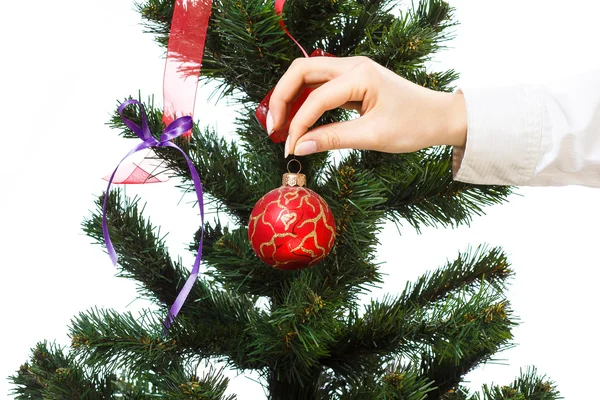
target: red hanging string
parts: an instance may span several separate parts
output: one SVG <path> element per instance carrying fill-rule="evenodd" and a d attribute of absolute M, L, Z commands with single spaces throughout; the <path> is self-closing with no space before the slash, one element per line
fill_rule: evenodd
<path fill-rule="evenodd" d="M 285 25 L 285 23 L 282 18 L 279 22 L 279 23 L 282 28 L 291 39 L 300 49 L 304 55 L 304 56 L 308 58 L 309 56 L 308 54 L 295 38 L 292 36 Z M 275 0 L 275 10 L 278 15 L 282 17 L 284 5 L 285 5 L 286 0 Z"/>

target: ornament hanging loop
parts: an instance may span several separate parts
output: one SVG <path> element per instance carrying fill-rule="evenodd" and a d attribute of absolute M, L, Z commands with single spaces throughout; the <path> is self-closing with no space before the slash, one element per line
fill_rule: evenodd
<path fill-rule="evenodd" d="M 300 174 L 302 167 L 302 163 L 301 165 L 300 161 L 295 158 L 292 158 L 287 164 L 287 169 L 288 173 L 292 173 L 290 170 L 290 165 L 292 162 L 296 162 L 298 165 L 298 171 L 292 174 Z"/>
<path fill-rule="evenodd" d="M 282 181 L 282 186 L 293 186 L 304 187 L 306 184 L 306 176 L 300 173 L 302 167 L 301 162 L 294 158 L 288 162 L 287 167 L 288 173 L 283 174 Z M 299 166 L 298 172 L 294 173 L 290 172 L 290 164 L 295 161 Z"/>

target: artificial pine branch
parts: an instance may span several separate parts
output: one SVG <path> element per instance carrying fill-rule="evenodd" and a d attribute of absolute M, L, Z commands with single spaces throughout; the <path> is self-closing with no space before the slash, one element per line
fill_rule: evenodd
<path fill-rule="evenodd" d="M 491 354 L 506 346 L 512 336 L 510 330 L 515 323 L 511 318 L 508 304 L 501 294 L 504 287 L 503 281 L 510 274 L 506 268 L 504 256 L 496 249 L 486 254 L 477 253 L 471 259 L 460 256 L 448 271 L 448 276 L 444 276 L 443 268 L 430 277 L 428 273 L 419 279 L 415 285 L 409 287 L 396 299 L 387 297 L 380 302 L 374 301 L 367 307 L 363 316 L 352 313 L 330 352 L 331 356 L 324 364 L 341 374 L 353 374 L 377 360 L 396 354 L 401 354 L 412 359 L 436 359 L 435 363 L 426 362 L 425 365 L 436 365 L 446 362 L 450 363 L 439 370 L 432 368 L 436 372 L 427 374 L 434 380 L 438 371 L 444 376 L 449 373 L 461 377 L 478 363 L 487 360 Z M 443 292 L 427 289 L 429 283 L 436 282 L 445 286 Z M 461 285 L 457 282 L 445 285 L 462 274 L 464 281 Z M 430 351 L 431 355 L 426 352 L 419 353 L 419 349 Z M 437 302 L 445 296 L 444 303 Z M 481 281 L 475 279 L 481 273 Z M 475 338 L 471 335 L 484 335 Z M 491 275 L 487 278 L 484 271 Z"/>
<path fill-rule="evenodd" d="M 134 279 L 139 283 L 138 289 L 142 296 L 158 303 L 162 307 L 169 306 L 174 302 L 186 279 L 189 272 L 182 267 L 180 263 L 174 263 L 170 258 L 166 250 L 163 239 L 156 233 L 157 229 L 141 216 L 143 210 L 138 207 L 139 198 L 123 199 L 119 190 L 110 192 L 107 204 L 107 217 L 109 232 L 118 256 L 119 276 Z M 83 222 L 84 231 L 103 245 L 102 220 L 102 211 L 103 195 L 97 201 L 98 212 Z M 209 301 L 215 295 L 208 284 L 200 280 L 194 286 L 189 297 L 190 302 L 200 301 L 209 309 L 214 305 Z"/>
<path fill-rule="evenodd" d="M 163 329 L 162 324 L 158 317 L 147 311 L 139 317 L 135 317 L 130 313 L 121 314 L 113 310 L 93 309 L 81 313 L 72 320 L 70 329 L 71 347 L 74 353 L 89 365 L 95 366 L 98 372 L 106 374 L 116 370 L 139 371 L 151 371 L 158 374 L 168 371 L 181 362 L 181 349 L 174 340 L 162 336 Z"/>
<path fill-rule="evenodd" d="M 468 400 L 552 400 L 563 399 L 558 391 L 554 382 L 548 379 L 544 375 L 538 376 L 536 368 L 532 367 L 526 369 L 526 371 L 521 370 L 520 376 L 513 381 L 510 385 L 505 386 L 491 385 L 484 385 L 482 393 L 475 394 Z"/>
<path fill-rule="evenodd" d="M 372 165 L 376 168 L 376 173 L 380 173 L 387 183 L 388 198 L 382 208 L 388 212 L 388 216 L 399 225 L 405 220 L 418 231 L 423 226 L 433 226 L 452 227 L 470 223 L 474 215 L 483 215 L 483 207 L 504 202 L 512 192 L 511 187 L 501 186 L 474 185 L 459 182 L 452 180 L 452 158 L 451 149 L 447 147 L 440 147 L 421 151 L 408 156 L 408 168 L 405 155 L 368 155 L 364 152 L 365 162 L 365 167 Z M 394 168 L 406 168 L 398 173 L 398 180 L 389 172 Z M 382 160 L 373 160 L 379 156 Z M 419 159 L 418 163 L 412 160 Z"/>
<path fill-rule="evenodd" d="M 444 321 L 433 329 L 437 332 L 432 336 L 433 341 L 424 348 L 425 352 L 421 356 L 421 367 L 424 374 L 435 382 L 436 392 L 429 395 L 429 400 L 437 399 L 443 394 L 457 387 L 467 373 L 478 365 L 487 361 L 496 353 L 511 347 L 510 341 L 512 337 L 511 329 L 516 323 L 511 317 L 511 313 L 508 302 L 498 293 L 487 294 L 484 289 L 467 300 L 457 297 L 453 300 L 460 304 L 453 308 L 451 302 L 443 307 L 456 309 L 452 311 L 443 310 L 440 316 L 444 318 L 449 317 L 448 321 Z"/>
<path fill-rule="evenodd" d="M 446 0 L 426 0 L 418 3 L 417 7 L 411 9 L 411 13 L 422 26 L 431 28 L 435 31 L 441 33 L 437 40 L 439 42 L 447 41 L 453 38 L 453 35 L 447 33 L 447 29 L 457 25 L 457 23 L 453 21 L 453 8 Z"/>
<path fill-rule="evenodd" d="M 111 371 L 100 372 L 82 365 L 73 352 L 67 354 L 58 346 L 42 342 L 33 349 L 30 363 L 23 364 L 14 376 L 8 378 L 18 387 L 12 390 L 16 399 L 106 400 L 111 399 L 146 400 L 158 397 L 173 399 L 235 400 L 236 395 L 225 395 L 229 379 L 222 375 L 222 370 L 209 369 L 202 377 L 196 376 L 196 368 L 179 364 L 172 366 L 167 373 L 161 375 L 147 371 L 133 375 L 122 374 L 118 376 Z"/>
<path fill-rule="evenodd" d="M 32 399 L 77 399 L 98 400 L 124 398 L 131 400 L 144 399 L 148 398 L 143 394 L 148 392 L 151 376 L 143 382 L 137 382 L 120 378 L 111 373 L 106 375 L 90 374 L 88 370 L 79 364 L 72 354 L 65 354 L 63 349 L 58 346 L 40 341 L 32 351 L 31 360 L 21 366 L 17 373 L 9 378 L 16 387 L 12 390 L 12 394 L 19 400 Z"/>
<path fill-rule="evenodd" d="M 356 152 L 352 152 L 339 166 L 330 168 L 326 175 L 326 182 L 315 189 L 327 200 L 335 215 L 337 227 L 337 246 L 347 246 L 355 260 L 368 258 L 369 254 L 374 253 L 374 246 L 378 245 L 377 235 L 382 227 L 378 224 L 386 215 L 381 211 L 386 200 L 386 193 L 385 183 L 368 169 L 359 168 L 359 163 Z"/>
<path fill-rule="evenodd" d="M 364 26 L 360 26 L 352 32 L 348 29 L 347 36 L 340 35 L 345 27 L 353 26 L 353 19 L 363 13 L 366 8 L 358 2 L 345 0 L 321 0 L 315 1 L 303 0 L 286 1 L 283 18 L 288 28 L 294 37 L 305 49 L 309 53 L 314 49 L 319 48 L 336 55 L 341 56 L 350 54 L 355 46 L 340 46 L 340 40 L 346 40 L 349 44 L 364 39 Z M 302 57 L 302 53 L 296 48 L 296 57 Z"/>
<path fill-rule="evenodd" d="M 453 36 L 449 29 L 455 25 L 452 21 L 452 8 L 444 0 L 429 0 L 424 2 L 420 2 L 415 10 L 414 8 L 401 15 L 383 28 L 383 34 L 377 42 L 369 42 L 368 45 L 360 48 L 362 54 L 370 57 L 384 66 L 398 73 L 421 67 L 426 61 L 430 60 L 431 55 L 443 48 L 443 43 L 450 40 Z"/>
<path fill-rule="evenodd" d="M 227 229 L 221 230 L 218 224 L 214 230 L 208 223 L 205 227 L 205 236 L 203 258 L 208 268 L 205 274 L 218 282 L 223 282 L 224 287 L 234 292 L 254 295 L 271 297 L 281 290 L 282 285 L 296 278 L 299 272 L 283 271 L 272 268 L 266 268 L 263 262 L 257 258 L 250 246 L 248 240 L 247 228 L 241 228 L 230 231 Z M 193 243 L 189 248 L 197 249 L 197 243 Z"/>
<path fill-rule="evenodd" d="M 222 89 L 223 95 L 234 94 L 241 102 L 251 101 L 258 104 L 266 94 L 264 86 L 273 86 L 275 77 L 273 73 L 283 67 L 283 63 L 297 57 L 281 29 L 279 25 L 279 17 L 275 14 L 273 3 L 261 1 L 219 1 L 213 3 L 212 25 L 209 25 L 209 35 L 207 39 L 205 55 L 206 69 L 203 64 L 203 76 L 217 78 L 223 82 Z"/>
<path fill-rule="evenodd" d="M 179 262 L 173 262 L 168 253 L 164 244 L 164 238 L 160 236 L 160 231 L 142 216 L 143 208 L 139 206 L 139 197 L 131 199 L 122 195 L 121 190 L 111 190 L 107 202 L 107 221 L 110 235 L 118 257 L 118 276 L 134 279 L 139 282 L 138 289 L 141 295 L 164 306 L 172 304 L 177 295 L 179 287 L 185 279 L 185 271 Z M 99 244 L 104 244 L 104 240 L 102 228 L 102 207 L 105 195 L 101 195 L 96 201 L 97 211 L 82 222 L 84 232 Z"/>
<path fill-rule="evenodd" d="M 417 370 L 406 366 L 402 366 L 390 370 L 382 378 L 382 385 L 383 392 L 380 398 L 415 399 L 424 399 L 430 393 L 435 390 L 434 383 L 421 375 Z"/>
<path fill-rule="evenodd" d="M 228 143 L 213 131 L 206 128 L 204 132 L 194 131 L 188 147 L 188 154 L 201 178 L 203 189 L 214 201 L 216 207 L 236 219 L 238 223 L 247 223 L 256 195 L 252 187 L 248 184 L 247 165 L 237 147 L 233 142 Z M 171 156 L 170 162 L 166 164 L 176 172 L 178 176 L 186 180 L 189 190 L 193 190 L 191 186 L 191 178 L 187 164 L 181 157 L 170 152 Z"/>
<path fill-rule="evenodd" d="M 240 316 L 245 311 L 238 312 L 223 309 L 224 314 L 221 319 L 192 320 L 188 318 L 178 318 L 170 328 L 168 336 L 164 337 L 164 328 L 161 318 L 149 311 L 136 318 L 129 313 L 120 314 L 113 310 L 92 310 L 79 314 L 72 322 L 71 333 L 73 353 L 90 365 L 98 367 L 101 373 L 119 370 L 133 372 L 138 371 L 150 371 L 161 376 L 172 373 L 183 362 L 190 364 L 205 359 L 226 359 L 238 368 L 261 368 L 265 364 L 257 364 L 255 360 L 248 357 L 250 338 L 246 333 L 246 324 L 240 324 Z M 248 318 L 257 318 L 250 315 L 252 311 L 245 310 Z"/>
<path fill-rule="evenodd" d="M 458 73 L 452 69 L 441 72 L 430 72 L 425 68 L 415 68 L 406 70 L 396 71 L 406 79 L 424 87 L 437 91 L 450 92 L 454 91 L 455 87 L 451 85 L 458 77 Z"/>
<path fill-rule="evenodd" d="M 435 390 L 433 382 L 420 374 L 418 370 L 405 365 L 397 364 L 390 364 L 383 369 L 383 365 L 380 373 L 376 375 L 370 374 L 364 376 L 357 382 L 350 382 L 344 379 L 336 380 L 330 380 L 331 384 L 325 387 L 329 394 L 328 399 L 361 400 L 397 399 L 410 400 L 421 400 L 425 399 L 427 394 Z"/>
<path fill-rule="evenodd" d="M 119 258 L 120 276 L 136 279 L 140 283 L 139 290 L 143 296 L 157 302 L 163 307 L 171 307 L 189 274 L 179 263 L 172 263 L 165 249 L 163 240 L 155 234 L 155 228 L 141 217 L 137 198 L 132 201 L 126 199 L 122 201 L 120 191 L 112 191 L 107 206 L 107 216 L 109 231 Z M 183 310 L 208 325 L 220 321 L 224 324 L 235 322 L 245 323 L 238 319 L 253 307 L 252 300 L 241 295 L 222 292 L 202 280 L 198 280 L 192 289 Z M 101 209 L 103 197 L 97 200 L 98 212 L 84 222 L 84 229 L 88 235 L 101 242 L 103 239 L 101 221 Z M 196 307 L 188 307 L 195 303 Z"/>
<path fill-rule="evenodd" d="M 379 45 L 384 39 L 385 31 L 385 27 L 390 25 L 395 18 L 391 13 L 393 7 L 390 1 L 386 0 L 384 1 L 373 1 L 353 2 L 355 11 L 340 16 L 339 20 L 338 31 L 333 35 L 328 36 L 326 40 L 328 52 L 342 57 L 356 55 L 363 55 L 363 49 Z"/>
<path fill-rule="evenodd" d="M 279 298 L 273 300 L 271 313 L 257 320 L 253 327 L 254 347 L 254 354 L 263 356 L 271 360 L 269 364 L 278 376 L 278 380 L 295 385 L 301 384 L 308 379 L 318 379 L 318 374 L 314 376 L 315 370 L 320 371 L 320 359 L 328 357 L 328 348 L 334 340 L 335 332 L 340 329 L 342 322 L 343 304 L 333 291 L 324 286 L 321 280 L 303 272 L 298 279 L 291 282 L 290 287 L 282 291 Z"/>
<path fill-rule="evenodd" d="M 554 400 L 563 399 L 558 391 L 554 382 L 548 379 L 543 375 L 539 376 L 535 367 L 529 367 L 525 372 L 521 370 L 520 376 L 513 381 L 510 385 L 483 385 L 482 393 L 476 393 L 469 395 L 468 391 L 465 387 L 460 387 L 455 390 L 451 389 L 438 398 L 441 400 Z"/>
<path fill-rule="evenodd" d="M 513 275 L 506 256 L 500 248 L 493 248 L 488 251 L 486 245 L 477 247 L 472 253 L 469 249 L 463 253 L 459 253 L 458 257 L 452 262 L 448 262 L 442 267 L 432 272 L 427 272 L 412 283 L 407 283 L 407 286 L 400 296 L 405 301 L 406 305 L 423 306 L 430 302 L 440 301 L 450 294 L 458 289 L 465 289 L 475 292 L 480 290 L 482 283 L 489 284 L 495 286 L 497 291 L 505 290 L 507 279 Z"/>
<path fill-rule="evenodd" d="M 382 185 L 368 170 L 360 170 L 355 168 L 355 157 L 349 157 L 345 162 L 336 167 L 332 166 L 325 172 L 321 184 L 315 188 L 329 204 L 335 217 L 336 223 L 336 246 L 328 259 L 313 269 L 315 273 L 321 275 L 330 287 L 350 300 L 367 287 L 381 282 L 381 277 L 374 261 L 378 235 L 382 227 L 380 223 L 384 215 L 377 207 L 386 199 L 381 195 Z"/>
<path fill-rule="evenodd" d="M 149 33 L 155 35 L 155 41 L 160 45 L 166 48 L 168 44 L 169 33 L 174 7 L 174 2 L 171 0 L 147 0 L 143 3 L 139 2 L 134 2 L 135 6 L 142 17 L 144 21 L 143 24 L 145 27 L 145 33 Z"/>
<path fill-rule="evenodd" d="M 450 389 L 445 393 L 441 395 L 439 399 L 442 400 L 472 400 L 468 396 L 468 391 L 465 387 L 461 386 L 460 386 L 455 389 Z"/>
<path fill-rule="evenodd" d="M 195 370 L 191 371 L 182 368 L 169 373 L 157 386 L 164 395 L 165 398 L 187 400 L 195 399 L 200 400 L 237 400 L 237 395 L 226 395 L 225 393 L 230 379 L 222 375 L 223 370 L 215 370 L 211 369 L 201 377 L 196 376 Z"/>

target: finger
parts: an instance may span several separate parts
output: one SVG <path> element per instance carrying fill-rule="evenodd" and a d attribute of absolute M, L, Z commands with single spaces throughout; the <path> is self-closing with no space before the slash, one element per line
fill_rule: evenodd
<path fill-rule="evenodd" d="M 376 140 L 375 136 L 371 134 L 374 130 L 372 120 L 369 116 L 364 116 L 353 120 L 333 123 L 328 124 L 318 127 L 303 135 L 296 145 L 292 153 L 301 156 L 324 151 L 348 148 L 370 150 L 375 150 L 380 147 Z"/>
<path fill-rule="evenodd" d="M 269 104 L 269 108 L 273 121 L 273 128 L 278 129 L 284 125 L 289 106 L 300 93 L 304 86 L 310 86 L 317 87 L 326 82 L 342 74 L 352 68 L 357 64 L 364 61 L 365 57 L 347 57 L 343 58 L 323 57 L 314 57 L 312 58 L 300 58 L 295 60 L 278 82 L 271 96 Z"/>
<path fill-rule="evenodd" d="M 356 68 L 325 83 L 311 93 L 296 114 L 290 124 L 287 148 L 292 153 L 296 142 L 321 116 L 325 112 L 336 108 L 351 102 L 359 102 L 363 100 L 366 93 L 366 83 L 360 69 Z"/>

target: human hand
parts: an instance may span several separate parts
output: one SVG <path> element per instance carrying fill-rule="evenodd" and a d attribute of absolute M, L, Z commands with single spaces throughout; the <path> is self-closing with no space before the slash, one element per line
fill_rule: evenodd
<path fill-rule="evenodd" d="M 267 126 L 268 134 L 284 126 L 290 105 L 305 86 L 315 87 L 291 121 L 285 147 L 285 158 L 290 154 L 303 155 L 334 149 L 350 148 L 395 153 L 410 152 L 436 145 L 464 146 L 466 139 L 466 110 L 462 93 L 446 93 L 431 90 L 412 83 L 366 57 L 358 56 L 341 58 L 325 57 L 301 58 L 294 61 L 275 87 L 270 99 Z M 360 114 L 359 118 L 348 121 L 331 123 L 308 130 L 324 112 L 338 107 L 357 110 Z"/>

